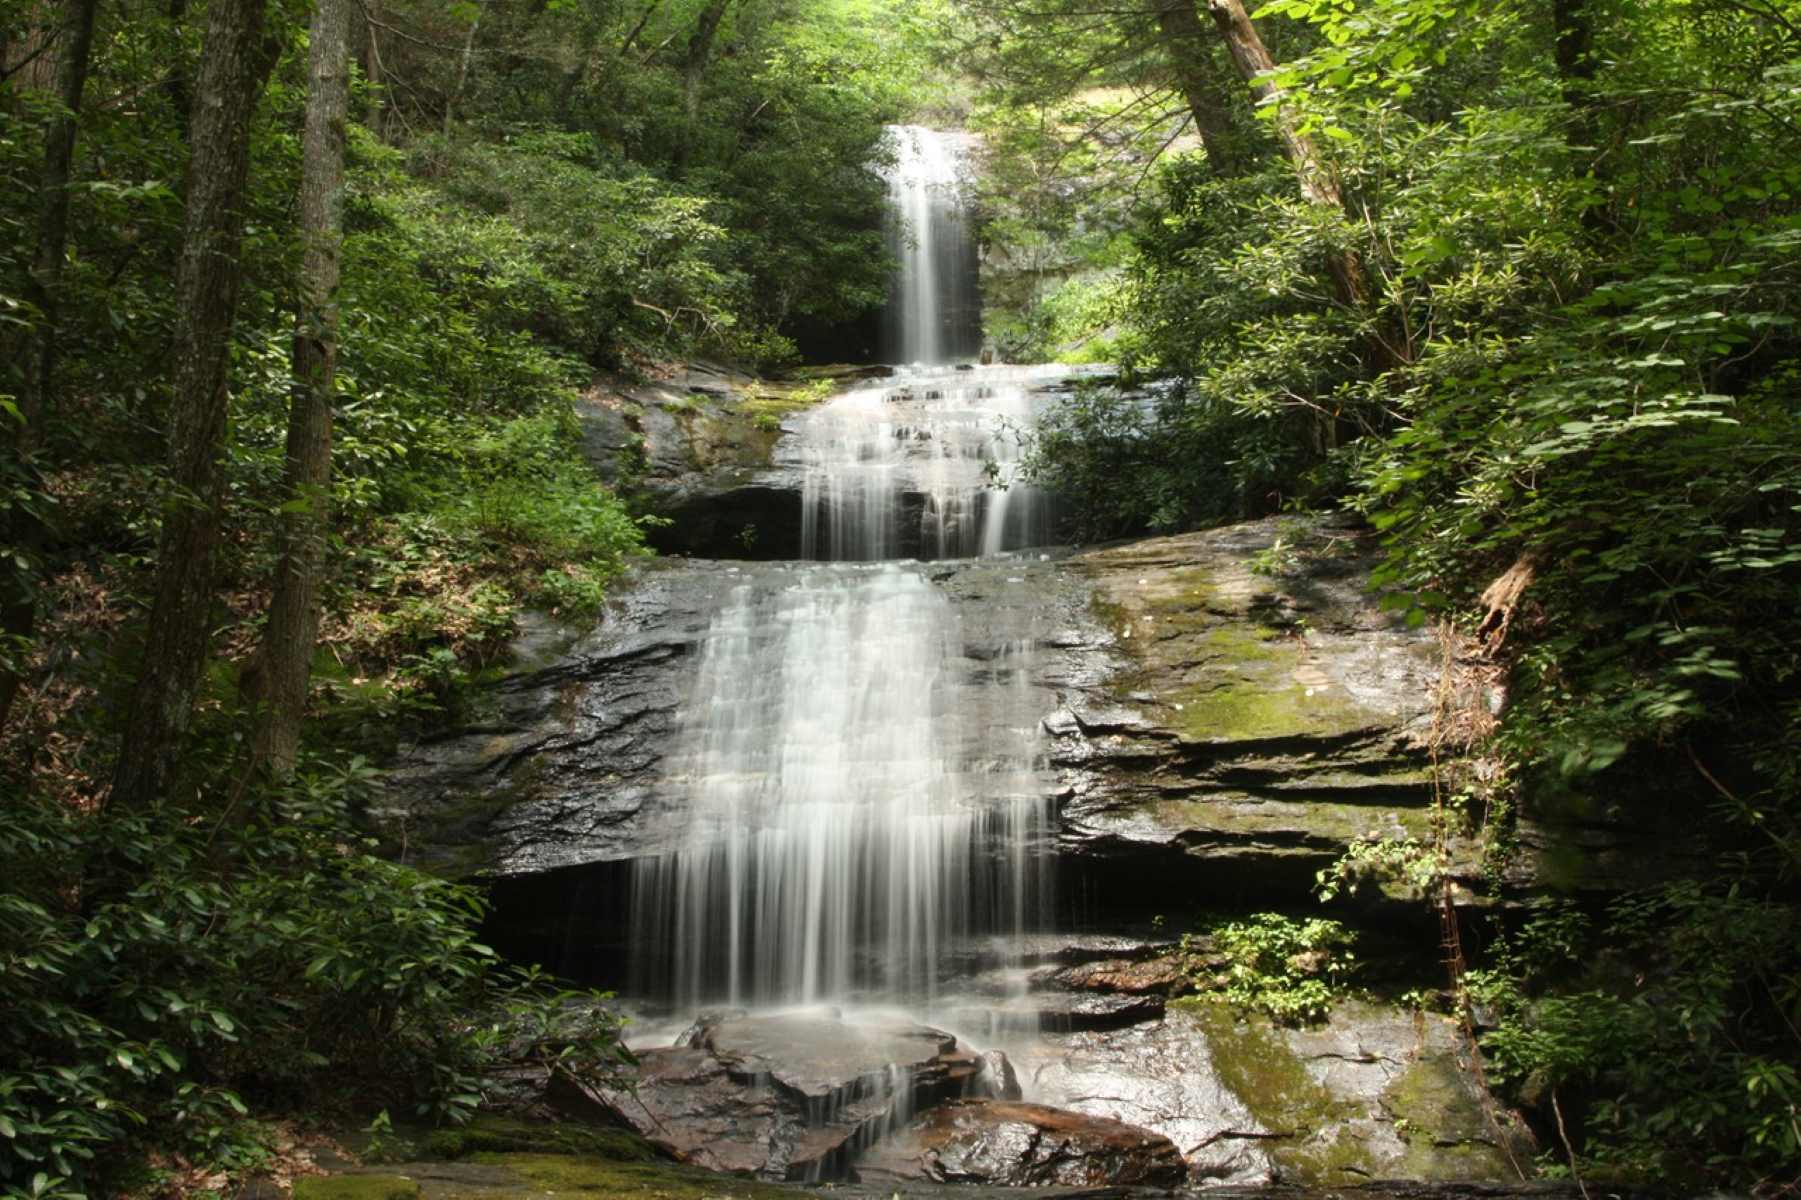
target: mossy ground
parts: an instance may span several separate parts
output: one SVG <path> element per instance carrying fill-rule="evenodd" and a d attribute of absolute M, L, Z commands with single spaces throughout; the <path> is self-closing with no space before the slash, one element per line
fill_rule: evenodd
<path fill-rule="evenodd" d="M 461 1127 L 423 1132 L 406 1140 L 407 1152 L 421 1154 L 425 1161 L 393 1163 L 359 1173 L 305 1179 L 297 1183 L 294 1200 L 518 1200 L 568 1196 L 634 1197 L 640 1200 L 793 1200 L 803 1193 L 776 1185 L 724 1176 L 672 1163 L 647 1142 L 631 1132 L 570 1122 L 542 1122 L 487 1115 Z"/>
<path fill-rule="evenodd" d="M 730 1177 L 664 1163 L 618 1162 L 579 1156 L 511 1154 L 479 1155 L 475 1161 L 507 1167 L 527 1181 L 530 1189 L 519 1195 L 638 1197 L 642 1200 L 794 1200 L 799 1194 L 796 1190 L 759 1182 Z"/>
<path fill-rule="evenodd" d="M 294 1182 L 293 1200 L 415 1200 L 422 1195 L 418 1182 L 399 1175 L 367 1174 L 301 1178 Z"/>

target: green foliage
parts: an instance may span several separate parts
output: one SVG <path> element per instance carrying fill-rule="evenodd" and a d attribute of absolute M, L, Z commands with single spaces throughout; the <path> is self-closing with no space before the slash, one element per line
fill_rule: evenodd
<path fill-rule="evenodd" d="M 1343 993 L 1343 980 L 1354 968 L 1354 935 L 1338 922 L 1319 918 L 1299 919 L 1273 913 L 1260 913 L 1241 921 L 1219 921 L 1182 938 L 1182 954 L 1195 962 L 1190 974 L 1203 996 L 1249 1010 L 1261 1012 L 1284 1024 L 1297 1024 L 1322 1020 Z"/>
<path fill-rule="evenodd" d="M 1485 969 L 1469 973 L 1469 992 L 1494 1027 L 1481 1036 L 1491 1075 L 1524 1100 L 1548 1108 L 1553 1102 L 1581 1123 L 1580 1157 L 1586 1170 L 1617 1176 L 1664 1179 L 1689 1187 L 1708 1177 L 1728 1177 L 1746 1186 L 1791 1178 L 1801 1155 L 1795 1115 L 1801 1111 L 1801 1088 L 1792 1065 L 1801 1046 L 1792 1021 L 1801 997 L 1801 929 L 1790 906 L 1745 897 L 1735 890 L 1680 883 L 1622 898 L 1597 922 L 1567 904 L 1542 907 L 1515 933 L 1497 940 Z"/>
<path fill-rule="evenodd" d="M 561 992 L 537 974 L 508 967 L 474 937 L 484 906 L 477 893 L 370 855 L 366 842 L 345 836 L 347 805 L 365 803 L 377 777 L 358 760 L 339 766 L 310 763 L 284 793 L 243 797 L 249 813 L 84 814 L 25 797 L 11 803 L 0 849 L 14 866 L 0 899 L 0 1191 L 7 1196 L 90 1191 L 123 1167 L 135 1148 L 153 1144 L 230 1172 L 253 1166 L 262 1152 L 260 1127 L 248 1119 L 247 1095 L 264 1107 L 331 1100 L 404 1104 L 437 1121 L 461 1122 L 480 1105 L 500 1069 L 524 1058 L 603 1077 L 622 1061 L 617 1018 L 599 997 Z"/>

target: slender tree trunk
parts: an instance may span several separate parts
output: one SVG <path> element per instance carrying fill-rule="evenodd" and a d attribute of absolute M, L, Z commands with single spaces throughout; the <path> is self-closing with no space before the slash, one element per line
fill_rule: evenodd
<path fill-rule="evenodd" d="M 1555 24 L 1555 59 L 1561 84 L 1562 97 L 1579 119 L 1572 127 L 1572 137 L 1589 136 L 1587 146 L 1592 149 L 1592 130 L 1583 129 L 1592 113 L 1595 99 L 1592 88 L 1596 74 L 1592 51 L 1593 36 L 1585 0 L 1552 0 L 1552 11 Z"/>
<path fill-rule="evenodd" d="M 1282 89 L 1267 75 L 1276 65 L 1240 0 L 1207 0 L 1210 11 L 1240 74 L 1260 102 L 1278 96 Z M 1341 190 L 1311 137 L 1301 131 L 1293 116 L 1278 108 L 1274 123 L 1305 200 L 1342 213 L 1344 208 Z M 1335 252 L 1330 256 L 1329 266 L 1340 301 L 1355 308 L 1367 308 L 1372 295 L 1362 260 L 1352 252 Z"/>
<path fill-rule="evenodd" d="M 141 663 L 112 785 L 114 802 L 141 808 L 163 797 L 188 727 L 210 639 L 217 538 L 222 506 L 220 460 L 227 413 L 229 352 L 241 279 L 242 206 L 253 114 L 277 52 L 266 25 L 266 0 L 213 0 L 195 88 L 183 245 L 177 276 L 176 309 L 180 316 L 175 345 L 169 439 L 172 492 L 164 514 L 155 591 Z"/>
<path fill-rule="evenodd" d="M 476 39 L 482 21 L 482 9 L 478 6 L 466 37 L 459 61 L 457 74 L 453 91 L 446 101 L 443 123 L 443 133 L 446 138 L 450 137 L 455 109 L 460 104 L 466 88 Z"/>
<path fill-rule="evenodd" d="M 1212 170 L 1221 177 L 1235 174 L 1241 165 L 1233 134 L 1232 107 L 1236 100 L 1209 68 L 1209 44 L 1206 30 L 1199 17 L 1193 0 L 1162 0 L 1156 17 L 1170 67 L 1191 114 Z"/>
<path fill-rule="evenodd" d="M 731 4 L 731 0 L 710 0 L 699 16 L 696 27 L 690 37 L 682 67 L 687 136 L 676 149 L 675 164 L 678 169 L 685 168 L 691 156 L 692 144 L 697 132 L 701 87 L 717 36 L 718 29 Z"/>
<path fill-rule="evenodd" d="M 265 764 L 277 778 L 291 775 L 296 760 L 318 625 L 318 594 L 329 527 L 332 423 L 339 319 L 336 296 L 340 277 L 345 148 L 349 101 L 349 33 L 351 0 L 316 0 L 311 26 L 310 75 L 303 144 L 300 222 L 305 246 L 298 316 L 292 354 L 294 381 L 287 440 L 284 494 L 287 502 L 278 526 L 281 552 L 260 658 L 263 707 L 252 743 L 252 765 Z"/>
<path fill-rule="evenodd" d="M 80 114 L 90 62 L 98 0 L 68 0 L 54 83 L 61 110 L 54 116 L 47 131 L 40 184 L 36 248 L 25 292 L 40 316 L 37 331 L 27 355 L 19 402 L 20 418 L 12 437 L 12 465 L 27 493 L 41 493 L 38 458 L 50 410 L 59 342 L 60 284 L 66 253 L 70 182 Z M 16 559 L 34 560 L 46 534 L 40 516 L 25 506 L 8 509 L 3 529 L 16 557 L 0 599 L 0 635 L 20 642 L 30 639 L 36 627 L 36 596 L 30 568 Z M 0 729 L 4 729 L 23 679 L 21 671 L 0 668 Z"/>

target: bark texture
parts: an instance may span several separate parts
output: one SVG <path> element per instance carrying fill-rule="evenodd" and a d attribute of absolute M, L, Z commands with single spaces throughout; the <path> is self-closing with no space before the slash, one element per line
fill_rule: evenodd
<path fill-rule="evenodd" d="M 460 104 L 466 88 L 473 57 L 475 44 L 482 21 L 482 10 L 478 6 L 468 31 L 459 59 L 454 88 L 446 100 L 443 122 L 443 134 L 447 139 L 451 134 L 455 109 Z"/>
<path fill-rule="evenodd" d="M 1277 66 L 1240 0 L 1207 0 L 1212 16 L 1237 69 L 1260 103 L 1278 97 L 1282 90 L 1269 75 Z M 1339 185 L 1312 138 L 1301 131 L 1292 115 L 1278 108 L 1274 121 L 1286 155 L 1294 171 L 1304 198 L 1314 204 L 1342 212 L 1345 206 Z M 1347 251 L 1332 254 L 1328 263 L 1340 301 L 1355 308 L 1367 308 L 1371 295 L 1366 269 L 1358 255 Z"/>
<path fill-rule="evenodd" d="M 318 623 L 318 592 L 329 528 L 332 430 L 339 317 L 337 299 L 341 263 L 344 163 L 349 101 L 349 41 L 351 0 L 316 0 L 311 26 L 308 102 L 304 129 L 300 221 L 305 246 L 299 311 L 292 353 L 294 381 L 287 438 L 284 494 L 287 504 L 279 523 L 280 555 L 260 659 L 263 706 L 253 740 L 253 760 L 281 778 L 291 774 L 297 756 Z"/>
<path fill-rule="evenodd" d="M 1173 78 L 1186 103 L 1213 171 L 1222 176 L 1234 174 L 1243 166 L 1243 156 L 1236 142 L 1231 114 L 1236 98 L 1209 67 L 1209 41 L 1207 31 L 1200 19 L 1193 0 L 1163 0 L 1157 11 L 1158 28 Z"/>
<path fill-rule="evenodd" d="M 695 29 L 690 36 L 682 66 L 685 113 L 688 133 L 676 148 L 674 164 L 678 171 L 685 169 L 690 159 L 699 115 L 701 88 L 717 37 L 719 27 L 731 4 L 731 0 L 710 0 L 699 15 Z"/>
<path fill-rule="evenodd" d="M 210 640 L 216 552 L 222 505 L 219 463 L 227 414 L 229 350 L 241 280 L 242 204 L 248 160 L 251 120 L 278 49 L 266 29 L 266 0 L 214 0 L 194 92 L 183 245 L 177 276 L 177 311 L 182 313 L 175 346 L 169 433 L 171 488 L 160 537 L 156 585 L 143 654 L 113 781 L 113 802 L 142 807 L 163 797 L 191 720 L 193 705 Z"/>

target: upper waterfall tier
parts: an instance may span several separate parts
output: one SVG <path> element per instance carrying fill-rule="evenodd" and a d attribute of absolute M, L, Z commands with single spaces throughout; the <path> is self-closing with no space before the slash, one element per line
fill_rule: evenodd
<path fill-rule="evenodd" d="M 930 365 L 975 359 L 982 345 L 977 249 L 964 201 L 966 166 L 973 139 L 970 135 L 937 131 L 915 126 L 895 126 L 889 130 L 896 161 L 888 173 L 890 196 L 889 247 L 900 264 L 891 284 L 883 328 L 882 354 L 890 363 Z"/>
<path fill-rule="evenodd" d="M 1018 478 L 1024 438 L 1034 424 L 1041 389 L 1069 373 L 1066 367 L 967 368 L 904 373 L 849 392 L 802 417 L 779 452 L 783 464 L 802 478 L 801 554 L 810 560 L 877 561 L 906 557 L 929 559 L 973 557 L 1048 544 L 1054 539 L 1049 495 Z"/>

